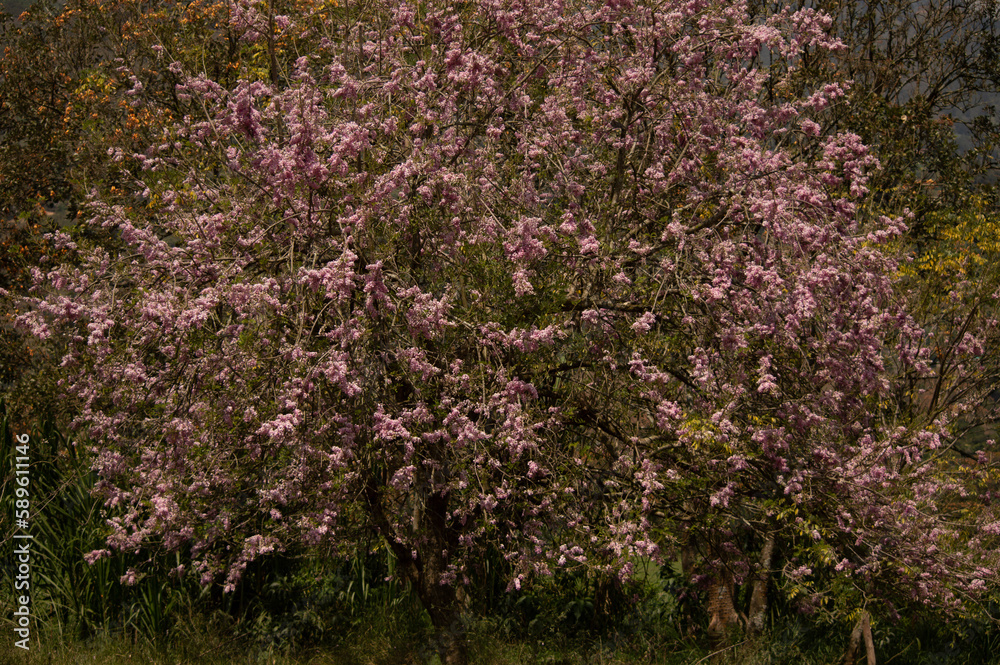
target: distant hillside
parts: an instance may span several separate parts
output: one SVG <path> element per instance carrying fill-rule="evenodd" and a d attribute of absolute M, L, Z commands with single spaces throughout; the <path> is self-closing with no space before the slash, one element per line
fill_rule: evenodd
<path fill-rule="evenodd" d="M 18 16 L 32 4 L 33 0 L 0 0 L 0 7 L 2 7 L 3 11 L 14 16 Z"/>

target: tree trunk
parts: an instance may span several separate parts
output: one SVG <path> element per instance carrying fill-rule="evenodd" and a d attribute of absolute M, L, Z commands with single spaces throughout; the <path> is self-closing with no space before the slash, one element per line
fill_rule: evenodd
<path fill-rule="evenodd" d="M 848 649 L 842 661 L 843 665 L 854 665 L 855 659 L 855 653 L 863 636 L 865 641 L 867 665 L 876 665 L 876 661 L 874 649 L 873 639 L 870 626 L 870 616 L 867 611 L 862 610 L 861 616 L 853 630 L 850 639 Z"/>
<path fill-rule="evenodd" d="M 422 558 L 414 560 L 411 553 L 396 542 L 389 542 L 406 578 L 411 584 L 424 609 L 428 612 L 435 634 L 432 646 L 440 658 L 442 665 L 468 665 L 467 637 L 464 604 L 455 583 L 441 584 L 442 575 L 445 570 L 446 561 L 442 554 L 443 549 L 430 545 L 420 552 Z"/>
<path fill-rule="evenodd" d="M 739 617 L 734 604 L 734 582 L 731 574 L 726 570 L 722 570 L 709 586 L 708 609 L 710 619 L 708 634 L 713 643 L 719 645 L 726 643 L 733 628 L 738 626 Z"/>
<path fill-rule="evenodd" d="M 761 553 L 759 568 L 753 585 L 748 616 L 748 630 L 752 633 L 758 634 L 763 631 L 768 608 L 767 597 L 771 566 L 775 544 L 773 535 L 766 540 Z"/>
<path fill-rule="evenodd" d="M 278 87 L 278 68 L 275 50 L 275 17 L 273 4 L 273 0 L 269 0 L 268 5 L 268 23 L 267 48 L 269 60 L 269 75 L 272 86 Z"/>
<path fill-rule="evenodd" d="M 389 542 L 403 572 L 430 618 L 435 631 L 432 647 L 439 655 L 442 665 L 468 665 L 466 625 L 464 607 L 458 588 L 453 584 L 441 584 L 445 561 L 440 548 L 435 555 L 433 547 L 428 547 L 420 560 L 414 560 L 411 553 L 403 548 L 396 542 Z"/>
<path fill-rule="evenodd" d="M 457 534 L 449 528 L 447 521 L 448 494 L 432 493 L 416 503 L 411 518 L 412 534 L 422 536 L 418 549 L 396 537 L 383 509 L 381 487 L 376 481 L 366 484 L 366 495 L 373 519 L 386 539 L 405 577 L 409 581 L 430 618 L 435 631 L 433 647 L 438 654 L 443 665 L 468 665 L 468 657 L 464 603 L 455 580 L 448 581 L 448 553 L 457 548 Z"/>
<path fill-rule="evenodd" d="M 468 665 L 468 656 L 466 626 L 461 608 L 454 587 L 439 585 L 439 588 L 430 594 L 436 596 L 436 600 L 425 601 L 421 598 L 428 610 L 435 630 L 435 648 L 443 665 Z M 451 597 L 447 599 L 441 597 L 442 593 Z M 440 603 L 434 606 L 430 604 L 435 602 Z"/>

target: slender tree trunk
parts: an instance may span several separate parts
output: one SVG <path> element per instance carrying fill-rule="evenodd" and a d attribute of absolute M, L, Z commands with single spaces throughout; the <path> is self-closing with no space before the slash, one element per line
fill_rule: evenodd
<path fill-rule="evenodd" d="M 276 87 L 278 84 L 278 68 L 275 49 L 275 29 L 274 0 L 269 0 L 268 5 L 268 24 L 267 47 L 269 62 L 269 77 L 272 85 Z"/>
<path fill-rule="evenodd" d="M 761 554 L 759 568 L 753 584 L 748 617 L 748 631 L 758 634 L 763 631 L 768 608 L 767 596 L 770 577 L 770 570 L 772 562 L 775 544 L 774 536 L 772 534 L 765 542 Z"/>
<path fill-rule="evenodd" d="M 862 637 L 864 638 L 866 651 L 866 657 L 867 665 L 876 665 L 876 660 L 873 639 L 870 626 L 870 616 L 867 611 L 863 610 L 859 619 L 852 632 L 849 643 L 849 647 L 842 661 L 842 665 L 854 665 L 855 661 L 855 655 Z"/>

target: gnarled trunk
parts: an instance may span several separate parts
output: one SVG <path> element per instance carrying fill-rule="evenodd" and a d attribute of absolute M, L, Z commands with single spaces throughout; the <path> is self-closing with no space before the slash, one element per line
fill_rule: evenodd
<path fill-rule="evenodd" d="M 721 644 L 727 641 L 728 634 L 739 625 L 740 616 L 735 607 L 735 585 L 731 572 L 724 567 L 712 573 L 707 593 L 706 606 L 709 617 L 708 634 L 713 644 Z M 695 573 L 700 558 L 699 543 L 696 537 L 689 533 L 681 549 L 681 564 L 684 574 L 689 578 Z"/>
<path fill-rule="evenodd" d="M 731 573 L 726 570 L 721 570 L 709 586 L 708 609 L 710 619 L 708 630 L 709 637 L 716 645 L 726 642 L 730 633 L 739 625 L 739 615 L 735 608 L 734 599 L 735 585 Z"/>
<path fill-rule="evenodd" d="M 434 640 L 432 646 L 437 653 L 443 665 L 467 665 L 468 660 L 466 626 L 463 603 L 458 588 L 451 584 L 441 584 L 441 575 L 444 571 L 444 559 L 439 548 L 436 555 L 429 553 L 419 560 L 413 559 L 411 552 L 407 551 L 396 543 L 390 543 L 405 575 L 430 618 L 435 631 Z"/>

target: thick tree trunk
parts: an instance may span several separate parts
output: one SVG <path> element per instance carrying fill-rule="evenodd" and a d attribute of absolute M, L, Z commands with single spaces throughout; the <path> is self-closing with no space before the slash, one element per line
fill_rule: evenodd
<path fill-rule="evenodd" d="M 454 587 L 442 587 L 430 594 L 438 597 L 434 600 L 423 601 L 428 609 L 435 632 L 435 648 L 443 665 L 468 665 L 468 657 L 466 626 L 461 608 Z M 439 590 L 449 595 L 450 599 L 440 598 Z M 440 603 L 435 607 L 434 602 Z"/>
<path fill-rule="evenodd" d="M 441 584 L 442 577 L 447 563 L 441 553 L 445 549 L 429 546 L 421 559 L 415 561 L 410 553 L 396 543 L 390 543 L 405 575 L 428 614 L 435 631 L 434 641 L 431 645 L 438 654 L 442 665 L 468 665 L 467 636 L 464 606 L 457 587 L 453 584 Z"/>
<path fill-rule="evenodd" d="M 467 639 L 464 604 L 455 580 L 448 580 L 448 552 L 457 549 L 457 534 L 449 528 L 447 521 L 448 495 L 440 493 L 427 495 L 415 502 L 410 520 L 413 534 L 421 536 L 418 550 L 414 551 L 413 546 L 397 538 L 383 508 L 381 488 L 377 482 L 370 482 L 366 488 L 366 495 L 373 519 L 385 536 L 405 578 L 409 581 L 430 618 L 435 631 L 433 648 L 437 651 L 443 665 L 468 665 Z"/>
<path fill-rule="evenodd" d="M 713 644 L 722 645 L 726 643 L 729 635 L 739 624 L 739 616 L 734 604 L 735 586 L 731 573 L 727 570 L 723 569 L 715 572 L 709 585 L 706 606 L 709 617 L 708 635 Z M 686 541 L 681 549 L 681 566 L 686 577 L 690 578 L 694 573 L 700 556 L 697 540 L 689 533 Z"/>
<path fill-rule="evenodd" d="M 714 644 L 723 644 L 727 642 L 733 629 L 739 625 L 739 615 L 735 609 L 734 600 L 735 585 L 731 575 L 728 571 L 722 570 L 709 587 L 708 608 L 710 619 L 708 634 Z"/>
<path fill-rule="evenodd" d="M 448 565 L 448 553 L 457 547 L 456 534 L 449 529 L 447 520 L 448 494 L 441 493 L 428 496 L 425 504 L 422 532 L 428 535 L 428 547 L 422 550 L 423 562 L 420 587 L 421 599 L 429 613 L 436 632 L 436 646 L 443 665 L 466 665 L 468 661 L 466 633 L 463 606 L 458 594 L 457 580 L 447 581 Z"/>
<path fill-rule="evenodd" d="M 428 613 L 435 631 L 432 647 L 437 653 L 443 665 L 468 665 L 466 624 L 463 604 L 458 592 L 458 588 L 451 584 L 440 584 L 443 560 L 441 556 L 428 555 L 418 562 L 413 560 L 409 552 L 404 552 L 394 546 L 397 558 L 405 563 L 401 567 L 424 608 Z"/>

